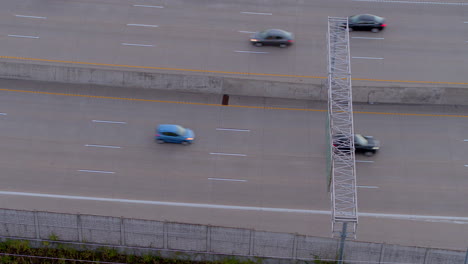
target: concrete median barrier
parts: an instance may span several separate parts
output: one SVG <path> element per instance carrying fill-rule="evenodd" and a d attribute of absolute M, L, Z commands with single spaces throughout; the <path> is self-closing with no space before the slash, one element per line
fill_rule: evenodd
<path fill-rule="evenodd" d="M 290 78 L 286 81 L 275 81 L 246 76 L 235 77 L 204 73 L 161 72 L 155 72 L 144 69 L 104 66 L 99 66 L 64 63 L 53 63 L 29 61 L 3 60 L 0 63 L 0 78 L 43 81 L 80 84 L 89 84 L 135 88 L 140 88 L 230 95 L 319 100 L 323 101 L 327 99 L 326 83 L 324 79 L 311 79 L 306 83 L 302 80 L 295 82 Z M 468 88 L 462 84 L 412 83 L 399 83 L 358 80 L 353 82 L 353 101 L 364 103 L 388 103 L 468 105 Z M 260 78 L 268 78 L 264 76 Z"/>

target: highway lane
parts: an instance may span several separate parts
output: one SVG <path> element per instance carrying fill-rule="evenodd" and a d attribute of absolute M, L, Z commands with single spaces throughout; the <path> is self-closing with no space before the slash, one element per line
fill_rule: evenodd
<path fill-rule="evenodd" d="M 317 76 L 326 76 L 326 33 L 328 16 L 345 16 L 358 13 L 372 13 L 386 17 L 388 21 L 388 29 L 377 34 L 362 32 L 351 32 L 351 45 L 352 57 L 380 58 L 376 60 L 352 58 L 352 70 L 354 78 L 363 78 L 444 82 L 467 82 L 464 73 L 468 71 L 466 54 L 467 13 L 468 5 L 443 5 L 346 1 L 324 1 L 302 2 L 278 1 L 265 3 L 258 1 L 245 2 L 211 1 L 198 2 L 184 1 L 156 2 L 150 5 L 164 8 L 140 7 L 126 1 L 76 1 L 72 2 L 58 1 L 48 1 L 38 4 L 31 0 L 1 2 L 6 5 L 0 12 L 0 36 L 2 41 L 1 56 L 10 56 L 130 65 L 241 72 Z M 238 31 L 255 31 L 273 27 L 278 27 L 295 32 L 298 44 L 288 50 L 268 47 L 259 48 L 253 47 L 247 42 L 249 34 Z M 39 38 L 8 37 L 12 34 Z M 267 53 L 240 53 L 235 51 L 263 52 Z M 264 13 L 260 14 L 247 14 L 242 12 Z M 375 37 L 384 39 L 361 39 Z M 24 17 L 34 16 L 42 18 Z"/>
<path fill-rule="evenodd" d="M 40 83 L 17 81 L 2 81 L 1 89 L 104 96 L 112 89 L 114 97 L 159 101 L 139 101 L 18 92 L 1 90 L 0 105 L 0 137 L 1 191 L 103 198 L 249 207 L 253 210 L 180 207 L 158 204 L 150 204 L 61 198 L 27 197 L 1 194 L 0 207 L 9 208 L 89 213 L 141 218 L 234 226 L 329 236 L 329 195 L 326 190 L 325 167 L 325 115 L 323 103 L 291 100 L 235 97 L 233 101 L 248 107 L 225 107 L 218 105 L 221 98 L 216 95 L 206 95 Z M 355 123 L 357 132 L 377 136 L 383 144 L 381 153 L 371 158 L 357 156 L 358 189 L 359 209 L 361 213 L 384 214 L 425 215 L 467 218 L 467 165 L 468 144 L 462 140 L 468 139 L 467 107 L 437 106 L 404 106 L 386 105 L 356 105 Z M 468 233 L 468 224 L 455 224 L 449 220 L 430 222 L 363 216 L 359 229 L 359 238 L 368 241 L 459 248 Z M 153 131 L 156 123 L 177 122 L 193 128 L 197 135 L 197 143 L 188 147 L 167 144 L 159 145 L 153 142 Z M 326 213 L 272 212 L 265 208 L 277 208 L 321 211 Z M 295 108 L 303 110 L 267 109 L 262 107 Z M 214 153 L 241 154 L 246 156 L 227 156 Z M 369 114 L 364 112 L 396 113 L 388 115 Z M 186 104 L 166 103 L 160 101 L 181 101 Z M 250 131 L 230 131 L 221 129 L 248 129 Z"/>

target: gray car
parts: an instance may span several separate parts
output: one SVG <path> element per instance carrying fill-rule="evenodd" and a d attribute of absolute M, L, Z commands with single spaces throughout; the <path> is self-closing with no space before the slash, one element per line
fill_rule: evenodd
<path fill-rule="evenodd" d="M 280 29 L 269 29 L 263 31 L 257 32 L 252 35 L 250 39 L 251 44 L 258 47 L 263 46 L 278 46 L 282 48 L 288 47 L 294 43 L 294 35 L 290 32 L 285 31 Z"/>

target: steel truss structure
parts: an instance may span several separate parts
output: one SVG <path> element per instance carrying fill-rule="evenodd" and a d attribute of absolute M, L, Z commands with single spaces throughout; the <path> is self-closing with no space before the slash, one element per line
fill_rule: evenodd
<path fill-rule="evenodd" d="M 347 18 L 333 17 L 328 17 L 328 96 L 329 146 L 331 147 L 330 156 L 330 170 L 331 182 L 330 187 L 332 207 L 332 231 L 335 236 L 342 236 L 355 238 L 358 220 L 356 181 L 354 136 L 351 79 L 349 38 Z"/>

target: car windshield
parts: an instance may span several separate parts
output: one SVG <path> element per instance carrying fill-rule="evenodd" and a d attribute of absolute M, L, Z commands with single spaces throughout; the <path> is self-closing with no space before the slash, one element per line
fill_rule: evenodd
<path fill-rule="evenodd" d="M 349 17 L 348 21 L 351 22 L 355 23 L 356 22 L 358 21 L 359 15 L 357 15 Z"/>
<path fill-rule="evenodd" d="M 268 36 L 268 31 L 261 31 L 260 33 L 259 31 L 259 36 L 264 39 L 265 38 Z"/>
<path fill-rule="evenodd" d="M 182 136 L 186 134 L 186 129 L 180 126 L 177 126 L 177 130 L 176 128 L 177 134 Z"/>
<path fill-rule="evenodd" d="M 366 138 L 363 138 L 365 137 L 359 134 L 356 134 L 355 137 L 355 142 L 360 145 L 364 146 L 368 145 L 368 142 Z"/>

